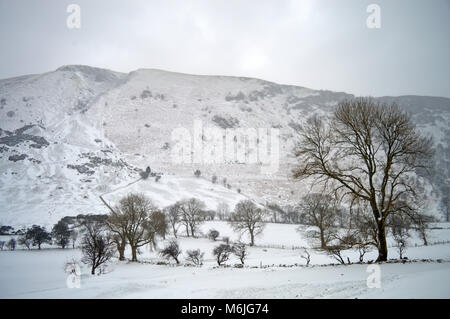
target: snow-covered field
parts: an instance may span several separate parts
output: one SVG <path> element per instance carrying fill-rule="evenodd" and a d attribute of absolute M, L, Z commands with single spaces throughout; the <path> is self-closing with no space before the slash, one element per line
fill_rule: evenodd
<path fill-rule="evenodd" d="M 110 268 L 108 273 L 98 276 L 92 276 L 83 268 L 80 288 L 67 288 L 66 283 L 67 276 L 63 270 L 63 264 L 73 256 L 79 257 L 79 250 L 46 250 L 29 252 L 25 251 L 3 252 L 0 261 L 0 298 L 7 298 L 450 298 L 450 262 L 436 263 L 387 264 L 380 265 L 381 273 L 381 288 L 368 288 L 366 283 L 368 275 L 367 265 L 361 265 L 297 267 L 289 268 L 272 267 L 268 268 L 226 268 L 170 266 L 153 265 L 141 263 L 115 262 Z"/>
<path fill-rule="evenodd" d="M 249 247 L 249 255 L 244 268 L 217 267 L 211 252 L 220 241 L 214 242 L 205 238 L 177 238 L 182 250 L 181 265 L 177 265 L 172 261 L 167 265 L 155 264 L 164 261 L 156 251 L 152 251 L 147 247 L 140 250 L 139 263 L 112 261 L 102 275 L 90 276 L 88 267 L 81 264 L 81 288 L 67 288 L 67 275 L 64 270 L 65 263 L 73 259 L 80 260 L 81 254 L 79 249 L 59 249 L 46 246 L 43 250 L 0 251 L 0 298 L 450 298 L 450 244 L 434 244 L 422 247 L 419 239 L 413 237 L 405 255 L 415 262 L 380 264 L 381 288 L 370 288 L 366 285 L 369 273 L 366 264 L 338 265 L 331 257 L 308 248 L 308 243 L 296 225 L 268 224 L 263 235 L 256 240 L 256 247 Z M 186 250 L 198 248 L 205 253 L 204 265 L 200 267 L 187 266 L 184 258 Z M 203 223 L 202 233 L 212 228 L 219 230 L 222 236 L 229 236 L 231 240 L 238 240 L 226 222 L 216 222 Z M 439 223 L 440 229 L 431 230 L 430 242 L 450 240 L 449 224 Z M 311 265 L 305 268 L 305 260 L 301 258 L 303 250 L 305 246 L 311 254 Z M 357 252 L 346 252 L 353 263 L 359 258 Z M 395 247 L 391 247 L 389 258 L 398 258 Z M 239 263 L 233 256 L 226 264 L 232 266 Z M 366 260 L 375 259 L 376 252 L 367 253 Z M 158 247 L 164 246 L 164 242 L 159 242 Z M 428 258 L 435 261 L 421 261 Z"/>

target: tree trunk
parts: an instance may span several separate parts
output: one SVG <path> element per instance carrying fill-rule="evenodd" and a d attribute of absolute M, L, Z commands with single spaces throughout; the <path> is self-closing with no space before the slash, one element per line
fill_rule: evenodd
<path fill-rule="evenodd" d="M 320 228 L 320 237 L 321 245 L 321 249 L 326 249 L 326 245 L 324 237 L 324 233 L 322 228 Z"/>
<path fill-rule="evenodd" d="M 131 247 L 132 251 L 132 261 L 137 261 L 137 247 L 133 246 Z"/>
<path fill-rule="evenodd" d="M 192 224 L 190 224 L 191 234 L 194 239 L 195 237 L 195 226 Z"/>
<path fill-rule="evenodd" d="M 91 275 L 95 275 L 95 267 L 93 264 L 91 270 Z"/>
<path fill-rule="evenodd" d="M 119 245 L 118 244 L 117 250 L 118 248 L 119 256 L 119 260 L 121 261 L 125 260 L 124 252 L 125 250 L 125 245 L 123 244 Z"/>
<path fill-rule="evenodd" d="M 422 234 L 422 238 L 425 246 L 428 246 L 427 238 L 426 233 L 426 229 L 423 229 Z"/>
<path fill-rule="evenodd" d="M 253 232 L 250 232 L 250 237 L 251 241 L 250 246 L 254 246 L 254 236 Z"/>
<path fill-rule="evenodd" d="M 388 251 L 387 245 L 385 228 L 384 223 L 383 221 L 379 221 L 378 224 L 378 253 L 379 253 L 378 257 L 376 261 L 378 262 L 383 261 L 387 261 Z"/>
<path fill-rule="evenodd" d="M 175 225 L 172 226 L 173 230 L 173 233 L 175 238 L 177 238 L 177 230 Z"/>

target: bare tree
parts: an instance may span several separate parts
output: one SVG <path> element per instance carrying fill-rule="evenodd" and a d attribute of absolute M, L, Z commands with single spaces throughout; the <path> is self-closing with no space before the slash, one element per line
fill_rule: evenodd
<path fill-rule="evenodd" d="M 411 216 L 410 217 L 412 221 L 414 229 L 420 236 L 422 240 L 424 245 L 427 246 L 428 244 L 428 239 L 427 241 L 428 236 L 429 226 L 430 223 L 435 221 L 434 217 L 420 213 L 416 213 Z"/>
<path fill-rule="evenodd" d="M 311 257 L 309 253 L 305 248 L 304 250 L 304 254 L 301 255 L 301 258 L 305 259 L 306 263 L 306 266 L 309 266 L 311 259 Z"/>
<path fill-rule="evenodd" d="M 157 210 L 151 201 L 143 194 L 129 194 L 120 200 L 119 205 L 120 214 L 127 220 L 126 233 L 126 237 L 128 242 L 131 247 L 132 257 L 132 261 L 137 261 L 137 252 L 138 248 L 150 243 L 154 244 L 155 237 L 154 237 L 157 230 L 151 222 L 150 217 L 151 213 Z"/>
<path fill-rule="evenodd" d="M 301 164 L 293 172 L 295 178 L 303 179 L 311 177 L 315 179 L 315 184 L 321 183 L 333 188 L 336 194 L 351 201 L 357 199 L 367 202 L 371 207 L 373 218 L 377 226 L 377 235 L 378 261 L 386 261 L 388 253 L 386 238 L 386 222 L 388 217 L 404 208 L 415 210 L 422 197 L 415 191 L 416 185 L 414 179 L 407 178 L 417 170 L 428 167 L 432 156 L 431 141 L 418 133 L 409 115 L 394 105 L 381 105 L 368 98 L 358 99 L 340 102 L 329 125 L 316 117 L 309 121 L 300 131 L 300 140 L 295 149 L 295 154 Z"/>
<path fill-rule="evenodd" d="M 226 244 L 220 244 L 213 249 L 213 254 L 216 258 L 216 261 L 219 266 L 221 265 L 228 260 L 231 252 L 232 252 L 232 248 L 230 245 Z"/>
<path fill-rule="evenodd" d="M 223 202 L 222 202 L 217 205 L 217 210 L 216 208 L 217 215 L 220 221 L 221 220 L 225 220 L 229 217 L 230 213 L 229 205 Z"/>
<path fill-rule="evenodd" d="M 9 250 L 14 251 L 16 247 L 16 240 L 13 238 L 11 238 L 6 244 L 6 246 Z"/>
<path fill-rule="evenodd" d="M 125 259 L 125 251 L 127 243 L 127 238 L 122 236 L 121 234 L 112 232 L 111 235 L 111 239 L 115 246 L 117 251 L 119 254 L 119 261 L 124 261 Z"/>
<path fill-rule="evenodd" d="M 55 224 L 52 230 L 51 235 L 54 239 L 55 243 L 63 249 L 67 248 L 66 247 L 69 243 L 71 234 L 68 226 L 67 223 L 62 220 L 61 220 L 56 224 Z"/>
<path fill-rule="evenodd" d="M 308 236 L 313 239 L 319 241 L 320 249 L 325 249 L 334 236 L 336 231 L 334 228 L 338 209 L 334 199 L 330 196 L 318 193 L 312 193 L 303 197 L 301 205 L 301 208 L 304 215 L 304 221 L 309 225 L 315 226 L 318 229 L 311 230 L 308 232 Z"/>
<path fill-rule="evenodd" d="M 26 237 L 28 236 L 22 235 L 23 236 L 19 237 L 18 242 L 20 245 L 24 246 L 29 250 L 31 250 L 32 242 L 33 241 L 29 238 Z"/>
<path fill-rule="evenodd" d="M 79 234 L 78 231 L 74 228 L 73 227 L 70 231 L 70 237 L 72 244 L 72 249 L 75 249 L 75 247 L 78 237 Z"/>
<path fill-rule="evenodd" d="M 158 235 L 163 239 L 165 239 L 169 226 L 166 215 L 159 210 L 153 210 L 150 214 L 148 222 L 146 227 L 149 229 L 150 249 L 157 249 L 157 244 L 156 239 Z"/>
<path fill-rule="evenodd" d="M 181 221 L 181 211 L 180 206 L 182 205 L 178 202 L 165 208 L 164 211 L 167 217 L 169 223 L 172 229 L 172 232 L 176 239 L 177 238 L 178 228 L 179 230 L 179 225 Z"/>
<path fill-rule="evenodd" d="M 154 229 L 155 235 L 158 235 L 164 239 L 165 239 L 166 236 L 168 232 L 169 224 L 167 218 L 165 214 L 159 210 L 155 210 L 151 212 L 150 217 L 150 223 Z"/>
<path fill-rule="evenodd" d="M 378 247 L 378 228 L 376 222 L 374 221 L 372 213 L 366 202 L 359 202 L 358 205 L 353 204 L 350 208 L 349 221 L 345 229 L 344 235 L 347 245 L 352 247 L 358 249 L 360 262 L 364 262 L 364 255 L 375 247 Z"/>
<path fill-rule="evenodd" d="M 179 260 L 178 257 L 181 253 L 183 251 L 181 251 L 177 241 L 175 240 L 171 240 L 160 252 L 161 255 L 166 258 L 172 258 L 177 262 L 175 263 L 179 264 Z"/>
<path fill-rule="evenodd" d="M 6 243 L 5 241 L 0 241 L 0 250 L 3 251 Z"/>
<path fill-rule="evenodd" d="M 189 199 L 181 201 L 180 203 L 180 209 L 182 218 L 181 219 L 186 228 L 186 233 L 189 238 L 190 233 L 194 238 L 199 226 L 204 220 L 203 216 L 203 212 L 205 208 L 204 202 L 194 198 Z"/>
<path fill-rule="evenodd" d="M 203 264 L 203 261 L 204 253 L 199 250 L 201 249 L 197 249 L 195 250 L 189 250 L 186 252 L 187 254 L 186 260 L 191 263 L 197 266 L 199 266 Z"/>
<path fill-rule="evenodd" d="M 119 252 L 119 260 L 121 261 L 125 260 L 125 250 L 127 243 L 127 234 L 129 229 L 129 225 L 131 221 L 127 215 L 123 214 L 119 207 L 114 208 L 116 209 L 111 209 L 111 213 L 108 217 L 106 224 L 109 230 L 112 234 L 111 238 L 115 244 L 118 252 Z"/>
<path fill-rule="evenodd" d="M 137 261 L 137 252 L 139 247 L 149 244 L 156 248 L 156 235 L 165 236 L 167 231 L 168 226 L 165 215 L 157 209 L 149 199 L 144 194 L 129 194 L 120 200 L 118 206 L 114 208 L 110 206 L 100 197 L 105 205 L 110 209 L 111 213 L 106 221 L 106 225 L 113 234 L 112 239 L 115 243 L 120 255 L 118 259 L 125 260 L 124 253 L 127 242 L 131 247 L 132 257 L 132 261 Z"/>
<path fill-rule="evenodd" d="M 261 209 L 256 206 L 252 201 L 248 200 L 243 200 L 238 203 L 235 208 L 235 212 L 231 215 L 231 219 L 230 224 L 234 231 L 242 233 L 248 233 L 250 237 L 250 246 L 253 246 L 255 237 L 263 232 L 265 225 L 263 219 L 265 216 L 265 212 Z"/>
<path fill-rule="evenodd" d="M 242 265 L 244 265 L 245 259 L 247 258 L 248 254 L 245 243 L 239 242 L 237 243 L 236 243 L 232 246 L 232 250 L 235 256 L 238 257 Z"/>
<path fill-rule="evenodd" d="M 32 227 L 27 229 L 25 235 L 28 239 L 31 239 L 33 247 L 34 246 L 38 246 L 39 251 L 41 249 L 41 245 L 45 243 L 51 243 L 51 235 L 50 233 L 46 231 L 46 229 L 42 227 L 37 225 L 33 225 Z"/>
<path fill-rule="evenodd" d="M 396 246 L 399 254 L 399 258 L 403 260 L 403 255 L 406 250 L 408 243 L 408 239 L 410 235 L 409 231 L 411 227 L 411 222 L 406 216 L 400 215 L 392 215 L 389 221 L 389 225 L 392 230 L 392 234 L 396 243 Z"/>
<path fill-rule="evenodd" d="M 91 274 L 94 275 L 97 268 L 106 263 L 113 257 L 114 253 L 113 244 L 110 237 L 106 234 L 102 224 L 98 222 L 92 222 L 86 223 L 84 225 L 86 231 L 83 237 L 81 246 L 82 250 L 83 256 L 81 260 L 82 262 L 91 266 Z"/>

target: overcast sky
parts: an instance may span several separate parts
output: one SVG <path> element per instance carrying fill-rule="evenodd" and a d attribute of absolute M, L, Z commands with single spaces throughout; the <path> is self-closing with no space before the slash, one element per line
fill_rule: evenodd
<path fill-rule="evenodd" d="M 50 71 L 67 64 L 82 64 L 126 72 L 141 68 L 155 68 L 186 73 L 228 75 L 255 77 L 280 83 L 373 96 L 417 94 L 450 97 L 450 0 L 395 0 L 381 1 L 349 0 L 345 1 L 325 0 L 204 0 L 162 0 L 158 1 L 140 0 L 33 0 L 0 0 L 0 78 Z M 65 11 L 70 3 L 77 3 L 81 9 L 81 29 L 69 29 L 65 23 L 69 14 Z M 377 3 L 381 9 L 381 29 L 369 29 L 366 24 L 368 4 Z"/>

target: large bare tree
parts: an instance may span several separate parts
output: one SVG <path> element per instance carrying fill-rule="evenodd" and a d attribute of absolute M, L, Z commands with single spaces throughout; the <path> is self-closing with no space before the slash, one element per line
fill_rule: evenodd
<path fill-rule="evenodd" d="M 346 198 L 351 202 L 358 200 L 369 203 L 377 230 L 378 261 L 386 261 L 388 254 L 386 239 L 386 221 L 390 214 L 418 210 L 420 196 L 416 190 L 416 178 L 411 178 L 418 169 L 428 168 L 432 155 L 431 140 L 420 135 L 413 124 L 410 116 L 395 105 L 380 104 L 369 98 L 359 98 L 357 99 L 340 102 L 328 124 L 317 117 L 312 118 L 300 131 L 300 139 L 295 149 L 295 154 L 300 163 L 293 173 L 295 178 L 314 178 L 315 183 L 322 183 L 332 188 L 340 198 Z"/>
<path fill-rule="evenodd" d="M 157 231 L 151 222 L 150 217 L 153 212 L 157 211 L 157 209 L 149 199 L 144 194 L 129 194 L 120 200 L 119 207 L 120 212 L 127 221 L 126 235 L 128 243 L 131 247 L 132 257 L 132 261 L 137 261 L 137 249 L 147 244 L 154 244 L 155 234 Z"/>

